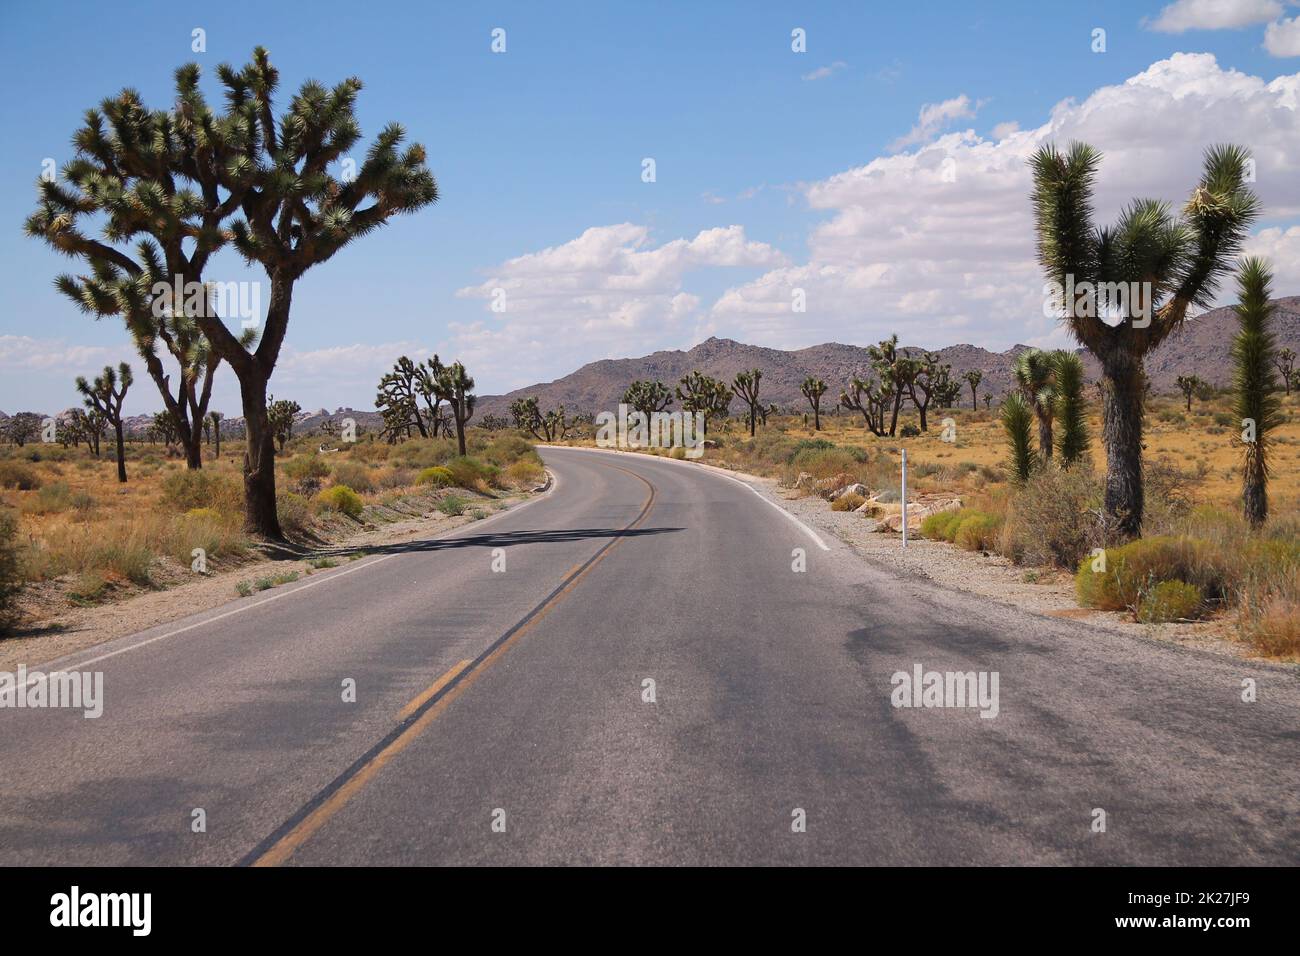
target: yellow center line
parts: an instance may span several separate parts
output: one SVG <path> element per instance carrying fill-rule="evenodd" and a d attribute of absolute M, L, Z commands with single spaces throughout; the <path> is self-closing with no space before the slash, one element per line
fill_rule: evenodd
<path fill-rule="evenodd" d="M 573 590 L 580 581 L 622 541 L 625 534 L 641 525 L 649 517 L 657 496 L 657 489 L 642 476 L 616 465 L 601 463 L 638 479 L 648 487 L 649 493 L 637 518 L 586 562 L 575 565 L 562 580 L 562 585 L 486 654 L 476 660 L 461 661 L 405 706 L 397 716 L 399 732 L 360 765 L 345 771 L 342 780 L 336 779 L 333 790 L 264 851 L 255 850 L 245 861 L 256 867 L 281 866 L 378 774 L 391 760 L 412 742 L 463 692 L 470 687 L 487 668 L 502 656 L 558 603 Z"/>

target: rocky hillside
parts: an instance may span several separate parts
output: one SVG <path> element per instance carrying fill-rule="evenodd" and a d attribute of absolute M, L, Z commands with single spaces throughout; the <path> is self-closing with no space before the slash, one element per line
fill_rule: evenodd
<path fill-rule="evenodd" d="M 798 386 L 809 374 L 828 382 L 827 403 L 853 374 L 870 368 L 865 347 L 830 343 L 790 352 L 748 345 L 728 339 L 711 338 L 687 351 L 661 351 L 639 358 L 600 360 L 554 382 L 532 385 L 501 396 L 482 396 L 478 413 L 506 415 L 512 399 L 536 395 L 544 408 L 562 404 L 572 412 L 592 412 L 614 409 L 627 383 L 637 379 L 657 379 L 672 385 L 694 369 L 728 382 L 742 369 L 757 368 L 763 370 L 762 396 L 782 408 L 802 409 L 805 404 Z M 1146 360 L 1155 392 L 1174 392 L 1176 376 L 1191 371 L 1213 385 L 1229 385 L 1231 372 L 1228 345 L 1237 327 L 1232 308 L 1220 308 L 1189 321 Z M 1010 388 L 1012 362 L 1027 346 L 1017 345 L 1001 353 L 961 343 L 940 350 L 941 361 L 952 365 L 955 376 L 976 368 L 982 372 L 981 395 L 988 391 L 998 398 Z M 1274 328 L 1279 344 L 1300 351 L 1300 296 L 1275 299 Z M 1090 378 L 1096 378 L 1100 372 L 1095 361 L 1085 355 Z M 963 393 L 962 405 L 970 402 L 969 389 Z M 914 355 L 923 350 L 911 346 Z"/>

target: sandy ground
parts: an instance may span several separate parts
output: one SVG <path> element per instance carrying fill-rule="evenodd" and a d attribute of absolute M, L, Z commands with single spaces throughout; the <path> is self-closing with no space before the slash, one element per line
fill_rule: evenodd
<path fill-rule="evenodd" d="M 215 572 L 159 590 L 146 591 L 109 603 L 85 607 L 73 607 L 54 589 L 31 588 L 22 606 L 29 619 L 14 635 L 0 640 L 0 671 L 13 672 L 20 662 L 30 668 L 85 648 L 222 605 L 239 597 L 238 582 L 296 573 L 300 579 L 315 572 L 310 560 L 324 557 L 343 564 L 378 547 L 439 536 L 477 520 L 470 514 L 449 516 L 433 509 L 424 515 L 381 524 L 369 524 L 299 557 L 255 558 L 227 571 Z M 470 507 L 483 507 L 491 513 L 518 505 L 536 494 L 528 492 L 495 499 L 472 497 L 465 493 Z M 538 494 L 550 489 L 549 483 Z"/>

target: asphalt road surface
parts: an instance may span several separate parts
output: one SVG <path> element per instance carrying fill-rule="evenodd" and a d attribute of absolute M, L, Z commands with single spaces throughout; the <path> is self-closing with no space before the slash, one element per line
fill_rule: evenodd
<path fill-rule="evenodd" d="M 0 864 L 1296 864 L 1300 858 L 1300 685 L 1293 671 L 1231 662 L 1037 616 L 898 574 L 815 536 L 739 482 L 686 463 L 590 450 L 544 449 L 557 485 L 545 496 L 439 539 L 386 548 L 357 562 L 66 658 L 45 668 L 104 672 L 104 715 L 94 720 L 72 710 L 0 709 Z M 998 716 L 967 707 L 893 707 L 891 675 L 923 671 L 998 673 Z M 1257 701 L 1242 701 L 1243 679 L 1256 681 Z"/>

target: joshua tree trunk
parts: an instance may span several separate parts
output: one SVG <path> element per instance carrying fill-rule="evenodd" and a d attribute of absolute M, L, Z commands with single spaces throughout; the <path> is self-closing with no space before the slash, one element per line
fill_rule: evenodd
<path fill-rule="evenodd" d="M 813 405 L 814 413 L 814 427 L 815 431 L 820 431 L 820 412 L 819 403 Z"/>
<path fill-rule="evenodd" d="M 266 407 L 267 381 L 250 367 L 240 379 L 242 401 L 247 439 L 247 448 L 244 461 L 245 513 L 245 531 L 273 539 L 283 539 L 283 534 L 277 516 L 274 463 L 275 459 L 275 442 Z"/>
<path fill-rule="evenodd" d="M 1248 449 L 1245 462 L 1243 488 L 1243 496 L 1244 514 L 1251 527 L 1257 528 L 1263 525 L 1268 516 L 1267 483 L 1268 478 L 1265 457 L 1257 443 Z"/>
<path fill-rule="evenodd" d="M 127 475 L 125 463 L 125 453 L 123 428 L 120 417 L 115 423 L 116 452 L 117 460 L 118 481 L 121 483 L 127 483 Z"/>
<path fill-rule="evenodd" d="M 1051 418 L 1042 414 L 1038 414 L 1038 427 L 1040 452 L 1045 462 L 1050 462 L 1053 450 L 1053 424 Z"/>
<path fill-rule="evenodd" d="M 1144 417 L 1144 371 L 1141 357 L 1128 354 L 1121 348 L 1115 348 L 1106 354 L 1102 363 L 1105 386 L 1103 398 L 1103 437 L 1107 459 L 1107 473 L 1105 491 L 1105 509 L 1117 520 L 1116 532 L 1123 537 L 1135 537 L 1140 534 L 1144 507 L 1142 476 L 1143 421 Z"/>

